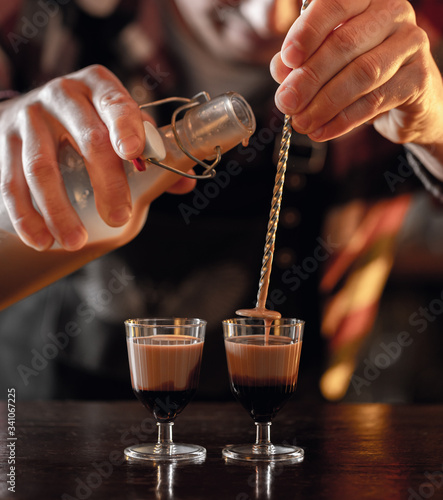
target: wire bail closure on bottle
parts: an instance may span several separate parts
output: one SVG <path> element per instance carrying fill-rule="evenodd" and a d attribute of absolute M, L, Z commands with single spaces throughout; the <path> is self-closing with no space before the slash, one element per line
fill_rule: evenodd
<path fill-rule="evenodd" d="M 191 159 L 197 164 L 204 168 L 203 174 L 192 174 L 181 171 L 154 158 L 148 158 L 143 160 L 185 177 L 199 180 L 213 178 L 216 174 L 215 167 L 219 164 L 222 155 L 220 146 L 216 146 L 214 152 L 216 156 L 215 160 L 210 164 L 198 159 L 186 149 L 178 134 L 176 124 L 178 114 L 189 109 L 211 100 L 208 93 L 204 92 L 200 92 L 191 99 L 179 97 L 172 97 L 140 105 L 141 110 L 151 107 L 174 102 L 179 102 L 186 103 L 174 110 L 171 120 L 171 128 L 173 132 L 176 143 L 183 153 Z"/>

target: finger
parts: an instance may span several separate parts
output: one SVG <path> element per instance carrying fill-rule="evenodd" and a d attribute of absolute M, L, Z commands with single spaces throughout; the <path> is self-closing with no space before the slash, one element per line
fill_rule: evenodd
<path fill-rule="evenodd" d="M 407 102 L 414 90 L 414 85 L 411 81 L 410 85 L 398 84 L 399 81 L 406 82 L 411 80 L 411 68 L 408 66 L 403 66 L 398 72 L 395 79 L 391 80 L 380 87 L 362 97 L 344 109 L 329 122 L 308 135 L 315 141 L 326 141 L 340 136 L 365 123 L 374 122 L 374 127 L 382 131 L 388 128 L 392 131 L 393 129 L 399 131 L 403 130 L 404 120 L 403 113 L 398 109 Z M 402 143 L 406 142 L 402 136 L 393 137 L 391 132 L 390 139 L 395 142 Z M 398 120 L 396 126 L 392 127 L 392 123 L 385 123 L 393 120 Z"/>
<path fill-rule="evenodd" d="M 108 128 L 103 122 L 87 97 L 88 89 L 83 83 L 68 79 L 63 81 L 62 85 L 54 85 L 50 91 L 53 99 L 57 104 L 51 111 L 72 137 L 76 147 L 84 160 L 94 191 L 96 206 L 101 217 L 110 226 L 117 227 L 126 223 L 130 219 L 132 209 L 131 196 L 122 160 L 116 154 L 111 144 Z M 76 99 L 71 98 L 74 94 Z"/>
<path fill-rule="evenodd" d="M 303 13 L 294 23 L 290 29 L 282 45 L 282 60 L 288 67 L 297 68 L 310 57 L 311 57 L 335 28 L 367 9 L 372 0 L 314 0 Z"/>
<path fill-rule="evenodd" d="M 394 94 L 397 90 L 394 81 L 398 83 L 398 76 L 388 87 L 383 84 L 394 78 L 401 66 L 409 60 L 417 50 L 418 45 L 422 42 L 422 36 L 417 37 L 418 30 L 410 30 L 406 27 L 399 30 L 389 38 L 389 43 L 385 43 L 357 58 L 327 84 L 321 90 L 303 111 L 293 117 L 293 125 L 298 132 L 310 134 L 317 130 L 331 120 L 339 113 L 361 98 L 367 96 L 368 100 L 373 102 L 374 112 L 373 116 L 377 115 L 377 110 L 385 99 L 389 100 L 389 96 L 380 95 L 380 87 Z"/>
<path fill-rule="evenodd" d="M 281 59 L 281 52 L 275 54 L 272 59 L 270 65 L 270 71 L 271 75 L 276 82 L 280 84 L 286 79 L 291 72 L 291 68 L 289 68 L 285 65 Z"/>
<path fill-rule="evenodd" d="M 389 16 L 375 17 L 373 12 L 367 12 L 354 18 L 338 28 L 330 35 L 316 52 L 303 64 L 290 73 L 276 92 L 276 105 L 283 113 L 296 114 L 306 107 L 323 86 L 355 59 L 383 43 L 393 32 L 393 24 Z"/>
<path fill-rule="evenodd" d="M 108 129 L 112 145 L 116 153 L 124 159 L 132 160 L 142 153 L 144 146 L 144 132 L 141 112 L 137 104 L 131 97 L 118 78 L 105 68 L 97 65 L 75 74 L 74 78 L 81 78 L 88 86 L 91 92 L 91 100 L 99 116 Z"/>
<path fill-rule="evenodd" d="M 21 160 L 22 156 L 22 143 L 18 136 L 17 136 L 2 139 L 0 146 L 0 164 L 2 165 L 1 176 L 1 191 L 4 203 L 13 226 L 17 234 L 25 244 L 37 250 L 45 250 L 51 247 L 54 241 L 53 237 L 48 230 L 44 221 L 33 205 L 28 186 L 23 173 L 23 168 Z"/>
<path fill-rule="evenodd" d="M 23 139 L 21 156 L 23 165 L 23 171 L 27 185 L 48 229 L 55 239 L 67 250 L 78 250 L 87 242 L 87 234 L 79 217 L 69 201 L 57 157 L 57 153 L 52 134 L 46 123 L 45 114 L 40 106 L 34 105 L 27 108 L 20 120 L 20 131 Z M 22 225 L 31 224 L 27 220 L 31 213 L 35 224 L 36 218 L 33 212 L 27 206 L 28 210 L 21 218 Z"/>

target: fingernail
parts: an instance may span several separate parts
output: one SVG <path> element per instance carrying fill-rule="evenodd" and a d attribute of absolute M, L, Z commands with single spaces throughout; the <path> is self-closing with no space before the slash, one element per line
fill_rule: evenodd
<path fill-rule="evenodd" d="M 46 231 L 42 231 L 34 237 L 34 242 L 33 246 L 36 250 L 40 251 L 44 251 L 48 249 L 53 245 L 54 239 L 51 235 L 51 234 Z"/>
<path fill-rule="evenodd" d="M 130 207 L 126 206 L 119 208 L 112 211 L 109 216 L 110 222 L 115 225 L 118 226 L 125 224 L 129 219 L 131 215 L 131 211 Z"/>
<path fill-rule="evenodd" d="M 295 114 L 297 110 L 298 106 L 298 97 L 296 92 L 292 88 L 288 87 L 284 87 L 284 88 L 276 93 L 276 103 L 280 110 L 288 114 Z"/>
<path fill-rule="evenodd" d="M 310 117 L 305 114 L 300 114 L 302 115 L 297 115 L 292 117 L 292 123 L 295 129 L 300 132 L 304 132 L 304 131 L 308 130 L 309 127 L 311 123 Z"/>
<path fill-rule="evenodd" d="M 138 171 L 145 171 L 146 169 L 146 167 L 143 161 L 140 158 L 136 158 L 132 160 L 132 162 L 135 167 Z"/>
<path fill-rule="evenodd" d="M 118 146 L 119 151 L 122 155 L 129 156 L 139 153 L 142 145 L 139 136 L 133 135 L 120 140 Z"/>
<path fill-rule="evenodd" d="M 87 240 L 88 239 L 86 231 L 82 229 L 75 229 L 69 233 L 69 234 L 62 238 L 62 246 L 66 249 L 72 251 L 78 250 L 83 247 Z"/>
<path fill-rule="evenodd" d="M 324 132 L 324 127 L 320 127 L 320 128 L 313 132 L 309 134 L 310 137 L 315 140 L 318 139 L 320 139 Z"/>

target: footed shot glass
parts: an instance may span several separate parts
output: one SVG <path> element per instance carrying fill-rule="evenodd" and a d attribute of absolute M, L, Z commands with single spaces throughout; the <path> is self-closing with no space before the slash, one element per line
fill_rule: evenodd
<path fill-rule="evenodd" d="M 304 326 L 304 322 L 298 319 L 284 318 L 273 320 L 254 318 L 236 318 L 223 321 L 224 339 L 231 389 L 235 397 L 249 413 L 256 425 L 256 443 L 225 446 L 222 453 L 225 458 L 250 462 L 302 462 L 304 458 L 304 450 L 300 447 L 285 445 L 273 445 L 270 439 L 270 430 L 272 419 L 295 392 L 297 383 Z"/>
<path fill-rule="evenodd" d="M 173 442 L 172 429 L 176 418 L 188 404 L 196 391 L 198 384 L 206 326 L 206 320 L 190 318 L 155 318 L 153 319 L 132 319 L 125 321 L 126 335 L 132 386 L 134 393 L 143 405 L 154 414 L 158 428 L 158 439 L 156 443 L 146 444 L 139 444 L 126 448 L 124 452 L 127 458 L 140 460 L 163 461 L 188 461 L 203 460 L 206 455 L 206 449 L 198 445 Z"/>

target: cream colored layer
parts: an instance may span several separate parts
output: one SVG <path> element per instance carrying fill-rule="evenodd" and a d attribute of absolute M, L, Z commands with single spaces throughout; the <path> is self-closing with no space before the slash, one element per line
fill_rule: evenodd
<path fill-rule="evenodd" d="M 182 390 L 196 387 L 198 383 L 199 371 L 203 347 L 203 340 L 194 337 L 178 335 L 157 335 L 155 336 L 127 339 L 128 352 L 131 375 L 132 387 L 137 390 L 163 391 Z"/>
<path fill-rule="evenodd" d="M 242 337 L 242 343 L 238 343 L 238 337 L 225 339 L 225 345 L 229 372 L 232 379 L 234 379 L 236 384 L 253 385 L 291 385 L 297 382 L 298 372 L 302 342 L 292 343 L 290 339 L 286 338 L 281 344 L 273 345 L 271 335 L 271 345 L 257 345 L 244 343 L 245 339 L 256 340 L 258 336 L 252 336 L 250 337 Z"/>

